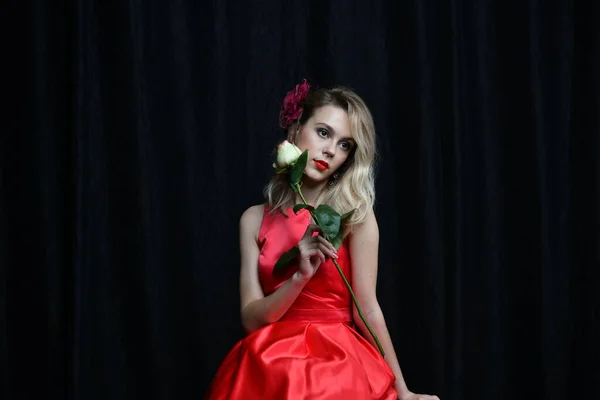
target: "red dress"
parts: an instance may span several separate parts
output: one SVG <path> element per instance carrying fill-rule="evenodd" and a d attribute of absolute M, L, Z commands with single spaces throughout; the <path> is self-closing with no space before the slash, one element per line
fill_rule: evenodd
<path fill-rule="evenodd" d="M 237 343 L 227 355 L 218 370 L 206 395 L 205 399 L 238 399 L 242 400 L 299 399 L 305 400 L 346 399 L 398 399 L 394 386 L 395 378 L 393 372 L 377 350 L 352 327 L 352 299 L 332 260 L 327 260 L 306 285 L 286 314 L 278 321 L 252 333 Z M 282 253 L 298 243 L 310 222 L 310 214 L 302 209 L 296 216 L 290 208 L 287 217 L 281 213 L 264 215 L 258 237 L 260 250 L 258 265 L 259 278 L 265 295 L 272 293 L 294 273 L 293 267 L 286 275 L 275 277 L 272 272 L 274 265 Z M 351 284 L 351 269 L 347 241 L 338 250 L 338 263 Z"/>

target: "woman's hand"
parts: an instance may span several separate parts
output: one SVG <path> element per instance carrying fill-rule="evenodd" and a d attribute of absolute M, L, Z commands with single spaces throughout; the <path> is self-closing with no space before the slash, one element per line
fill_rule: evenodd
<path fill-rule="evenodd" d="M 298 277 L 303 280 L 306 281 L 310 280 L 322 263 L 326 261 L 326 256 L 333 258 L 337 258 L 337 252 L 334 246 L 321 236 L 320 235 L 312 236 L 316 232 L 322 232 L 319 226 L 315 224 L 311 224 L 307 228 L 304 235 L 298 244 L 299 254 L 299 262 Z"/>
<path fill-rule="evenodd" d="M 430 395 L 416 394 L 409 391 L 408 391 L 397 398 L 400 400 L 439 400 L 439 397 L 434 395 Z"/>

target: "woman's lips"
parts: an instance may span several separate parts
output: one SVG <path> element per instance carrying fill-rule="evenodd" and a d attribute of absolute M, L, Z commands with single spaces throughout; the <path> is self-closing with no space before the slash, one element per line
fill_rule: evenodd
<path fill-rule="evenodd" d="M 324 171 L 328 169 L 329 167 L 328 163 L 322 160 L 314 160 L 314 162 L 316 166 L 319 170 Z"/>

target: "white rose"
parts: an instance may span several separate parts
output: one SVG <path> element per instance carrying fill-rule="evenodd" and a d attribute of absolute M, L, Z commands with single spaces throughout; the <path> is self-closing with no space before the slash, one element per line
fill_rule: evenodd
<path fill-rule="evenodd" d="M 277 169 L 281 169 L 285 168 L 295 162 L 299 157 L 302 153 L 298 147 L 291 143 L 286 140 L 277 147 L 277 152 L 276 165 L 274 165 Z"/>

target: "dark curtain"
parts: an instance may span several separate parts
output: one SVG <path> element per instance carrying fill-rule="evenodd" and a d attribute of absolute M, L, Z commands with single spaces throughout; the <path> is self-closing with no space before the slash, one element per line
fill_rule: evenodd
<path fill-rule="evenodd" d="M 1 399 L 45 397 L 76 399 L 200 399 L 225 354 L 243 335 L 239 320 L 238 269 L 238 221 L 243 210 L 262 201 L 262 188 L 272 173 L 271 150 L 284 137 L 278 126 L 278 112 L 285 92 L 306 77 L 314 86 L 344 85 L 356 89 L 372 108 L 379 136 L 378 197 L 376 208 L 381 233 L 378 295 L 410 389 L 437 394 L 443 399 L 557 399 L 596 398 L 600 389 L 600 183 L 599 96 L 600 46 L 598 2 L 466 0 L 362 1 L 187 1 L 42 0 L 12 4 L 4 15 L 6 88 L 16 89 L 6 99 L 1 153 L 0 234 L 0 337 Z"/>

